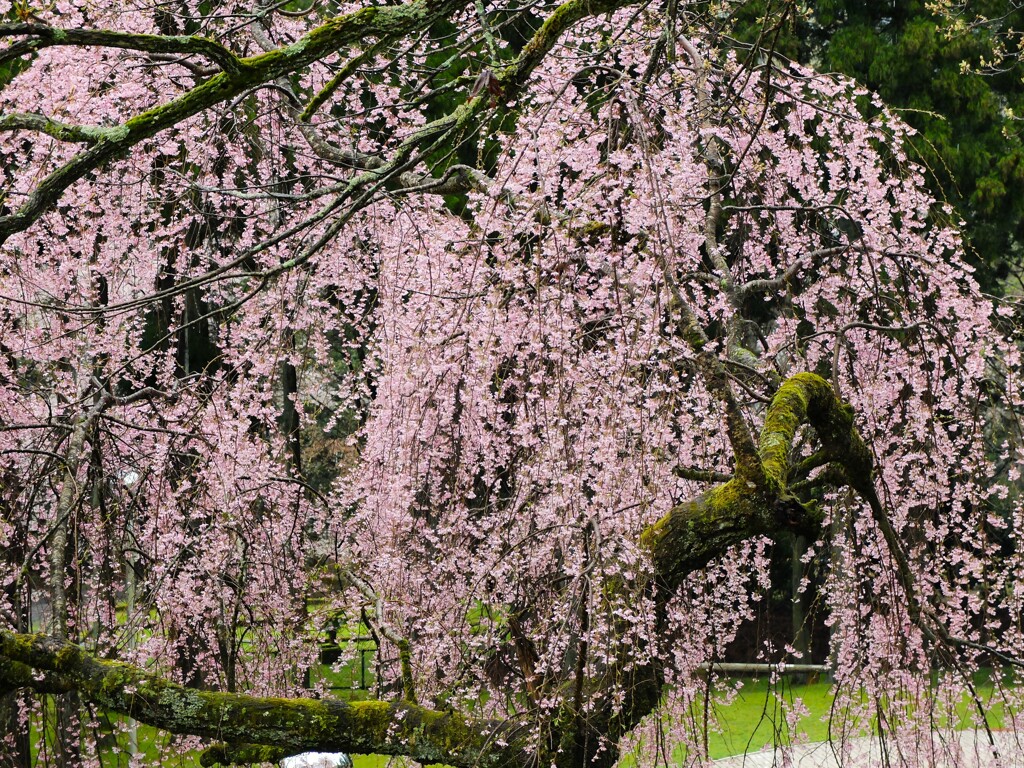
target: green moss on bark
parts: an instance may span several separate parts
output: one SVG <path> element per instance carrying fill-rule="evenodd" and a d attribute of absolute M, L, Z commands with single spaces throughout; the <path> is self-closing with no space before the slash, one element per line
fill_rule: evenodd
<path fill-rule="evenodd" d="M 670 592 L 674 591 L 688 574 L 703 567 L 712 559 L 722 554 L 729 548 L 755 535 L 767 533 L 765 511 L 770 509 L 771 501 L 761 494 L 756 484 L 741 478 L 736 478 L 710 490 L 698 497 L 674 508 L 642 534 L 640 543 L 651 552 L 658 581 Z"/>
<path fill-rule="evenodd" d="M 506 724 L 470 719 L 455 711 L 439 712 L 405 702 L 319 700 L 260 697 L 187 688 L 127 664 L 96 659 L 75 646 L 38 635 L 23 635 L 0 631 L 0 678 L 27 684 L 24 668 L 55 672 L 84 698 L 109 711 L 118 712 L 167 731 L 213 738 L 233 744 L 277 747 L 292 753 L 312 750 L 403 755 L 425 764 L 445 762 L 458 768 L 522 768 L 527 761 Z"/>
<path fill-rule="evenodd" d="M 826 380 L 812 373 L 799 373 L 780 385 L 767 412 L 757 451 L 758 467 L 737 467 L 736 477 L 675 508 L 643 533 L 640 541 L 651 553 L 658 580 L 671 594 L 688 574 L 702 567 L 731 547 L 755 535 L 774 535 L 795 526 L 806 526 L 809 516 L 804 505 L 799 504 L 788 492 L 793 442 L 800 428 L 807 424 L 815 429 L 828 460 L 842 467 L 851 485 L 867 497 L 873 495 L 871 454 L 855 430 L 853 409 L 840 400 Z"/>

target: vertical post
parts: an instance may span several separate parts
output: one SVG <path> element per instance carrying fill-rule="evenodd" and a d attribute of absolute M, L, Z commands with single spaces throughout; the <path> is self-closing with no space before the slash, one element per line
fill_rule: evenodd
<path fill-rule="evenodd" d="M 795 535 L 792 540 L 791 559 L 791 582 L 790 586 L 791 600 L 792 644 L 795 650 L 801 654 L 801 660 L 805 663 L 810 663 L 810 629 L 808 625 L 807 592 L 801 592 L 800 588 L 804 577 L 804 566 L 802 558 L 807 549 L 807 538 L 802 535 Z M 806 680 L 806 675 L 802 674 L 798 677 L 802 683 Z"/>

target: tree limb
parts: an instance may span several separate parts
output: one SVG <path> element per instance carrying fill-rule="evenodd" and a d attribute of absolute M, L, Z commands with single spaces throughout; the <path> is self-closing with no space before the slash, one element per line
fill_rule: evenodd
<path fill-rule="evenodd" d="M 737 473 L 736 477 L 675 508 L 643 533 L 641 539 L 651 553 L 657 578 L 670 596 L 687 576 L 730 548 L 756 535 L 768 535 L 813 524 L 814 511 L 804 506 L 788 487 L 793 443 L 799 429 L 806 424 L 815 429 L 823 450 L 834 464 L 842 468 L 847 481 L 867 502 L 876 516 L 886 522 L 874 488 L 872 456 L 853 425 L 853 409 L 838 398 L 828 381 L 815 374 L 800 373 L 785 381 L 772 399 L 761 432 L 758 447 L 760 479 Z"/>
<path fill-rule="evenodd" d="M 0 631 L 0 685 L 56 692 L 74 689 L 93 704 L 174 733 L 185 733 L 226 742 L 210 751 L 203 762 L 246 762 L 252 755 L 273 756 L 312 750 L 403 755 L 423 763 L 444 763 L 460 768 L 525 768 L 537 756 L 528 754 L 512 723 L 470 719 L 455 711 L 437 712 L 407 701 L 397 702 L 266 698 L 185 688 L 126 663 L 98 660 L 76 646 L 38 635 L 23 635 Z M 661 611 L 687 576 L 750 537 L 806 527 L 812 513 L 804 508 L 787 484 L 794 468 L 790 455 L 798 432 L 805 424 L 815 429 L 823 451 L 842 472 L 842 476 L 886 523 L 873 483 L 872 456 L 854 428 L 852 408 L 838 398 L 828 381 L 816 374 L 800 373 L 784 382 L 772 400 L 758 441 L 759 482 L 746 472 L 677 507 L 642 533 L 641 542 L 651 554 L 658 586 L 656 597 Z M 626 699 L 617 710 L 609 705 L 589 713 L 586 728 L 567 738 L 553 762 L 568 765 L 610 766 L 618 754 L 606 744 L 598 752 L 598 733 L 613 743 L 659 704 L 663 679 L 660 668 L 632 665 L 621 669 L 614 665 L 596 681 L 602 686 L 627 675 Z"/>
<path fill-rule="evenodd" d="M 92 703 L 170 732 L 194 735 L 234 744 L 277 747 L 291 755 L 306 751 L 342 751 L 347 753 L 401 755 L 425 764 L 443 763 L 460 768 L 525 768 L 529 761 L 514 737 L 514 727 L 507 722 L 470 719 L 455 711 L 440 712 L 405 702 L 320 700 L 260 697 L 187 688 L 123 662 L 98 660 L 77 646 L 43 636 L 0 631 L 0 685 L 49 691 L 74 689 Z"/>
<path fill-rule="evenodd" d="M 0 217 L 0 246 L 12 235 L 25 230 L 55 205 L 70 186 L 110 160 L 123 156 L 137 144 L 220 103 L 227 102 L 252 88 L 299 70 L 344 47 L 374 38 L 380 47 L 423 29 L 461 9 L 469 0 L 411 0 L 399 6 L 369 6 L 330 20 L 290 45 L 242 59 L 229 71 L 223 71 L 169 102 L 162 104 L 109 129 L 92 145 L 42 179 L 17 211 Z M 517 98 L 533 72 L 565 31 L 582 19 L 633 4 L 636 0 L 567 0 L 552 11 L 524 47 L 520 55 L 497 76 L 505 100 Z M 460 130 L 490 102 L 486 96 L 479 94 L 444 116 L 410 134 L 397 149 L 392 160 L 381 160 L 378 168 L 368 168 L 351 180 L 350 190 L 367 185 L 377 185 L 390 178 L 406 175 L 412 148 L 432 140 L 447 137 Z M 417 174 L 400 182 L 409 191 L 443 193 L 479 188 L 483 175 L 463 166 L 442 180 L 431 180 Z M 19 28 L 52 29 L 43 25 L 7 25 L 9 35 Z M 15 55 L 32 52 L 31 47 Z"/>
<path fill-rule="evenodd" d="M 86 126 L 64 123 L 36 113 L 10 113 L 5 115 L 0 115 L 0 131 L 9 131 L 26 130 L 45 134 L 60 141 L 93 144 L 102 139 L 110 137 L 110 129 L 97 126 Z"/>
<path fill-rule="evenodd" d="M 40 23 L 10 23 L 0 25 L 0 37 L 30 37 L 0 51 L 0 64 L 29 53 L 51 46 L 99 46 L 162 54 L 200 55 L 217 64 L 224 72 L 236 75 L 242 71 L 242 61 L 227 48 L 212 40 L 197 36 L 172 36 L 132 33 L 108 30 L 80 29 L 63 29 Z"/>
<path fill-rule="evenodd" d="M 133 117 L 123 124 L 109 129 L 102 138 L 42 179 L 19 209 L 8 215 L 0 216 L 0 246 L 12 235 L 28 228 L 56 203 L 70 186 L 110 160 L 122 156 L 139 143 L 215 105 L 232 99 L 253 86 L 296 71 L 348 45 L 373 37 L 379 40 L 396 40 L 408 34 L 428 27 L 436 21 L 449 16 L 463 6 L 467 0 L 410 0 L 402 5 L 367 7 L 332 19 L 286 47 L 239 60 L 237 70 L 221 72 L 173 100 Z M 20 25 L 8 25 L 9 34 Z"/>

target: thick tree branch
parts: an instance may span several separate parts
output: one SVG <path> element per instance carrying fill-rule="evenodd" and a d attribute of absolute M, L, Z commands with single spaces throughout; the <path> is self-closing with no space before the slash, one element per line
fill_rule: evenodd
<path fill-rule="evenodd" d="M 11 131 L 24 130 L 43 133 L 60 141 L 91 144 L 110 136 L 110 129 L 97 126 L 86 126 L 64 123 L 39 114 L 31 113 L 10 113 L 5 115 L 0 115 L 0 131 Z"/>
<path fill-rule="evenodd" d="M 98 660 L 75 645 L 42 636 L 0 631 L 0 686 L 23 687 L 46 691 L 76 689 L 85 699 L 109 711 L 121 713 L 169 732 L 189 734 L 237 745 L 264 745 L 291 754 L 307 751 L 340 751 L 358 754 L 404 755 L 424 764 L 444 763 L 459 768 L 524 768 L 528 761 L 514 738 L 514 728 L 509 723 L 470 719 L 455 711 L 439 712 L 406 702 L 358 701 L 270 698 L 186 688 L 126 663 Z"/>
<path fill-rule="evenodd" d="M 234 99 L 252 88 L 297 71 L 349 45 L 375 39 L 380 47 L 428 27 L 460 10 L 469 0 L 411 0 L 398 6 L 372 6 L 332 19 L 288 46 L 237 60 L 237 66 L 214 76 L 170 102 L 154 107 L 121 125 L 107 129 L 94 144 L 45 177 L 14 213 L 0 217 L 0 245 L 17 232 L 24 231 L 56 204 L 70 186 L 104 164 L 129 152 L 133 146 L 218 104 Z M 490 102 L 487 96 L 478 94 L 449 114 L 419 129 L 404 140 L 391 159 L 352 164 L 369 166 L 351 181 L 350 190 L 400 177 L 399 186 L 410 192 L 448 193 L 481 187 L 482 176 L 462 166 L 438 181 L 416 174 L 407 177 L 413 147 L 448 137 L 464 128 Z M 636 0 L 569 0 L 553 10 L 530 39 L 519 56 L 498 75 L 501 92 L 507 101 L 518 97 L 534 71 L 564 32 L 581 19 L 629 6 Z M 43 25 L 8 25 L 8 36 L 18 28 L 52 29 Z M 180 38 L 192 43 L 203 38 Z M 180 39 L 149 36 L 159 40 Z M 20 43 L 8 48 L 10 54 Z M 31 48 L 14 55 L 31 52 Z"/>
<path fill-rule="evenodd" d="M 557 7 L 540 26 L 525 46 L 515 61 L 498 73 L 499 88 L 504 97 L 509 100 L 517 98 L 527 83 L 531 74 L 551 50 L 560 38 L 569 28 L 582 19 L 608 13 L 630 5 L 637 4 L 635 0 L 569 0 Z"/>
<path fill-rule="evenodd" d="M 208 766 L 252 765 L 262 763 L 278 763 L 286 757 L 290 756 L 290 751 L 281 748 L 247 744 L 232 745 L 228 744 L 218 744 L 205 749 L 200 757 L 200 765 Z"/>
<path fill-rule="evenodd" d="M 161 54 L 199 55 L 217 64 L 223 71 L 235 75 L 242 71 L 242 61 L 227 48 L 212 40 L 197 36 L 170 36 L 130 33 L 107 30 L 77 29 L 64 29 L 36 23 L 0 24 L 0 37 L 22 37 L 29 38 L 0 51 L 0 63 L 4 63 L 27 53 L 53 46 L 98 46 Z"/>
<path fill-rule="evenodd" d="M 299 70 L 344 47 L 370 38 L 381 40 L 396 40 L 451 15 L 463 6 L 467 0 L 411 0 L 403 5 L 367 7 L 331 20 L 286 47 L 240 60 L 235 71 L 220 73 L 173 100 L 153 108 L 107 131 L 101 139 L 44 178 L 16 212 L 0 217 L 0 245 L 12 235 L 26 229 L 55 204 L 70 186 L 107 162 L 123 155 L 140 142 L 214 106 L 234 98 L 252 87 Z"/>
<path fill-rule="evenodd" d="M 853 424 L 853 409 L 837 397 L 831 385 L 822 377 L 809 373 L 800 373 L 787 380 L 775 395 L 767 413 L 759 444 L 759 453 L 765 476 L 774 493 L 781 496 L 786 492 L 790 470 L 790 458 L 797 431 L 804 423 L 814 428 L 825 452 L 843 468 L 852 486 L 868 501 L 875 496 L 872 477 L 873 461 L 870 452 L 859 436 Z"/>
<path fill-rule="evenodd" d="M 89 702 L 172 732 L 191 734 L 226 742 L 207 751 L 204 764 L 248 762 L 256 756 L 274 760 L 287 753 L 315 750 L 404 755 L 425 763 L 443 762 L 457 767 L 522 768 L 537 756 L 527 755 L 511 724 L 469 719 L 456 712 L 437 712 L 409 702 L 347 702 L 328 700 L 262 698 L 185 688 L 124 663 L 96 660 L 78 647 L 41 636 L 0 632 L 0 685 L 47 691 L 78 690 Z M 806 527 L 813 512 L 805 509 L 788 485 L 791 474 L 803 465 L 791 462 L 794 441 L 803 425 L 813 427 L 831 466 L 842 469 L 841 477 L 866 499 L 876 516 L 886 521 L 873 485 L 871 454 L 853 426 L 853 410 L 839 399 L 828 382 L 816 374 L 802 373 L 788 379 L 778 390 L 768 410 L 757 448 L 759 481 L 746 472 L 677 507 L 643 533 L 641 540 L 651 554 L 658 586 L 657 599 L 662 608 L 687 576 L 750 537 Z M 620 685 L 625 674 L 628 697 L 620 708 L 602 707 L 588 715 L 586 726 L 566 733 L 553 761 L 564 765 L 610 765 L 617 757 L 614 749 L 603 747 L 598 753 L 599 734 L 613 743 L 659 704 L 664 677 L 654 665 L 611 667 L 600 683 Z"/>
<path fill-rule="evenodd" d="M 794 438 L 803 425 L 811 426 L 817 433 L 822 449 L 832 463 L 842 468 L 846 480 L 868 503 L 876 517 L 886 523 L 873 483 L 873 463 L 871 454 L 854 427 L 852 408 L 839 399 L 828 382 L 817 374 L 800 373 L 785 381 L 772 399 L 759 440 L 758 451 L 760 480 L 742 474 L 696 498 L 676 507 L 644 532 L 642 540 L 651 553 L 657 578 L 670 596 L 687 576 L 737 544 L 756 535 L 770 535 L 793 528 L 804 528 L 813 524 L 814 512 L 803 505 L 788 487 Z"/>

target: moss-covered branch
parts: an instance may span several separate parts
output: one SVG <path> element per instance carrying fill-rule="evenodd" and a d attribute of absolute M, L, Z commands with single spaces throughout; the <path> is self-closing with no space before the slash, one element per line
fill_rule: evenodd
<path fill-rule="evenodd" d="M 226 72 L 237 73 L 241 68 L 240 60 L 229 50 L 215 41 L 197 36 L 172 36 L 131 33 L 110 30 L 88 29 L 64 29 L 37 23 L 0 24 L 0 37 L 21 37 L 25 39 L 0 51 L 0 64 L 30 52 L 52 46 L 98 46 L 165 54 L 198 55 L 213 61 Z"/>
<path fill-rule="evenodd" d="M 814 429 L 820 442 L 821 457 L 842 471 L 841 477 L 861 495 L 879 518 L 885 519 L 873 485 L 872 456 L 855 429 L 852 407 L 839 399 L 828 382 L 816 374 L 800 373 L 785 381 L 774 396 L 767 412 L 758 445 L 758 472 L 748 471 L 675 508 L 644 532 L 642 540 L 651 554 L 658 579 L 669 592 L 674 591 L 688 574 L 702 567 L 731 547 L 755 535 L 770 535 L 787 530 L 802 529 L 813 523 L 813 509 L 805 508 L 791 492 L 789 485 L 793 444 L 800 428 L 806 425 Z"/>
<path fill-rule="evenodd" d="M 552 49 L 563 34 L 575 24 L 583 19 L 607 13 L 636 3 L 636 0 L 568 0 L 555 8 L 544 21 L 526 44 L 517 59 L 497 75 L 504 98 L 516 99 L 532 73 Z"/>
<path fill-rule="evenodd" d="M 0 25 L 0 32 L 27 37 L 1 51 L 0 55 L 27 55 L 43 45 L 103 45 L 161 53 L 200 54 L 216 62 L 223 70 L 173 100 L 157 106 L 91 138 L 92 145 L 42 179 L 18 210 L 0 217 L 0 246 L 12 235 L 28 228 L 56 203 L 70 186 L 112 159 L 126 155 L 135 145 L 212 107 L 236 98 L 252 88 L 298 71 L 346 47 L 375 39 L 375 48 L 382 48 L 407 36 L 426 29 L 439 20 L 455 15 L 469 0 L 412 0 L 400 5 L 370 6 L 333 18 L 290 45 L 246 58 L 237 58 L 229 50 L 206 38 L 124 34 L 100 30 L 61 30 L 44 25 L 26 24 Z M 564 32 L 581 19 L 627 6 L 637 0 L 569 0 L 554 9 L 516 59 L 498 75 L 505 98 L 516 98 L 533 72 Z M 392 160 L 380 163 L 387 175 L 405 172 L 411 146 L 460 132 L 488 101 L 483 95 L 472 98 L 451 113 L 414 133 L 402 143 Z M 365 172 L 353 180 L 355 186 L 378 184 L 383 173 Z M 452 186 L 455 176 L 440 182 L 423 184 L 423 191 L 438 193 Z M 64 135 L 78 141 L 89 135 L 89 128 L 79 128 Z M 480 185 L 463 174 L 456 180 L 469 182 L 469 188 Z"/>
<path fill-rule="evenodd" d="M 0 115 L 0 131 L 9 131 L 24 130 L 46 134 L 60 141 L 92 144 L 108 136 L 108 129 L 97 126 L 74 125 L 55 120 L 40 114 L 30 113 L 10 113 L 5 115 Z"/>
<path fill-rule="evenodd" d="M 212 77 L 173 100 L 155 107 L 118 126 L 107 129 L 99 140 L 42 179 L 18 210 L 0 218 L 0 245 L 13 234 L 25 230 L 56 203 L 70 186 L 114 158 L 122 156 L 139 143 L 216 105 L 237 97 L 253 87 L 297 71 L 347 46 L 372 38 L 382 41 L 397 40 L 409 34 L 425 29 L 435 22 L 451 15 L 463 6 L 468 0 L 411 0 L 401 5 L 367 7 L 332 19 L 288 46 L 254 56 L 237 60 L 237 65 Z M 58 37 L 68 32 L 58 30 L 53 33 Z"/>
<path fill-rule="evenodd" d="M 20 689 L 31 689 L 39 693 L 57 694 L 71 692 L 75 687 L 73 682 L 56 673 L 37 669 L 29 665 L 12 659 L 0 651 L 0 694 Z"/>
<path fill-rule="evenodd" d="M 748 481 L 735 478 L 691 500 L 677 506 L 643 533 L 642 542 L 650 551 L 658 581 L 671 591 L 680 585 L 687 575 L 699 569 L 737 544 L 756 535 L 771 533 L 770 525 L 772 498 L 755 495 L 753 487 L 748 487 Z"/>
<path fill-rule="evenodd" d="M 85 699 L 109 711 L 121 713 L 163 730 L 214 739 L 228 744 L 273 746 L 289 754 L 307 751 L 340 751 L 358 754 L 370 753 L 407 756 L 423 764 L 444 763 L 461 768 L 522 768 L 528 762 L 523 752 L 515 746 L 512 727 L 504 723 L 470 719 L 455 711 L 440 712 L 405 702 L 319 700 L 260 697 L 187 688 L 131 665 L 96 659 L 77 646 L 40 635 L 26 635 L 0 631 L 0 685 L 46 690 L 74 688 Z"/>
<path fill-rule="evenodd" d="M 800 373 L 785 381 L 774 397 L 767 413 L 759 444 L 759 454 L 766 479 L 776 493 L 783 493 L 786 489 L 790 471 L 790 456 L 797 431 L 804 424 L 811 426 L 816 432 L 821 444 L 821 449 L 830 461 L 842 467 L 851 485 L 870 503 L 875 496 L 873 484 L 873 458 L 854 427 L 854 415 L 852 407 L 840 400 L 828 382 L 821 377 L 810 373 Z"/>
<path fill-rule="evenodd" d="M 263 763 L 278 763 L 286 757 L 290 756 L 290 751 L 277 747 L 271 747 L 259 745 L 241 744 L 236 745 L 224 744 L 217 744 L 204 750 L 200 757 L 200 765 L 209 766 L 251 765 Z"/>
<path fill-rule="evenodd" d="M 39 636 L 0 632 L 0 686 L 57 692 L 74 689 L 94 704 L 171 732 L 192 734 L 221 741 L 204 755 L 204 764 L 251 762 L 256 759 L 275 760 L 288 753 L 314 750 L 403 755 L 422 763 L 444 763 L 461 768 L 522 768 L 539 758 L 524 750 L 512 724 L 470 719 L 457 712 L 437 712 L 408 701 L 396 702 L 264 698 L 185 688 L 130 665 L 95 659 L 76 646 Z M 803 425 L 814 428 L 821 446 L 814 463 L 826 464 L 834 477 L 853 486 L 887 526 L 873 485 L 871 455 L 854 427 L 853 412 L 821 377 L 807 373 L 794 376 L 780 386 L 767 412 L 758 447 L 758 474 L 749 470 L 676 507 L 641 535 L 652 556 L 661 608 L 686 577 L 737 544 L 757 534 L 769 535 L 808 524 L 799 518 L 803 509 L 789 486 L 794 441 Z M 627 700 L 594 709 L 583 722 L 568 703 L 561 731 L 556 717 L 550 755 L 538 756 L 565 768 L 586 765 L 607 768 L 617 760 L 613 744 L 659 704 L 663 679 L 660 668 L 612 665 L 587 686 L 625 685 Z"/>

